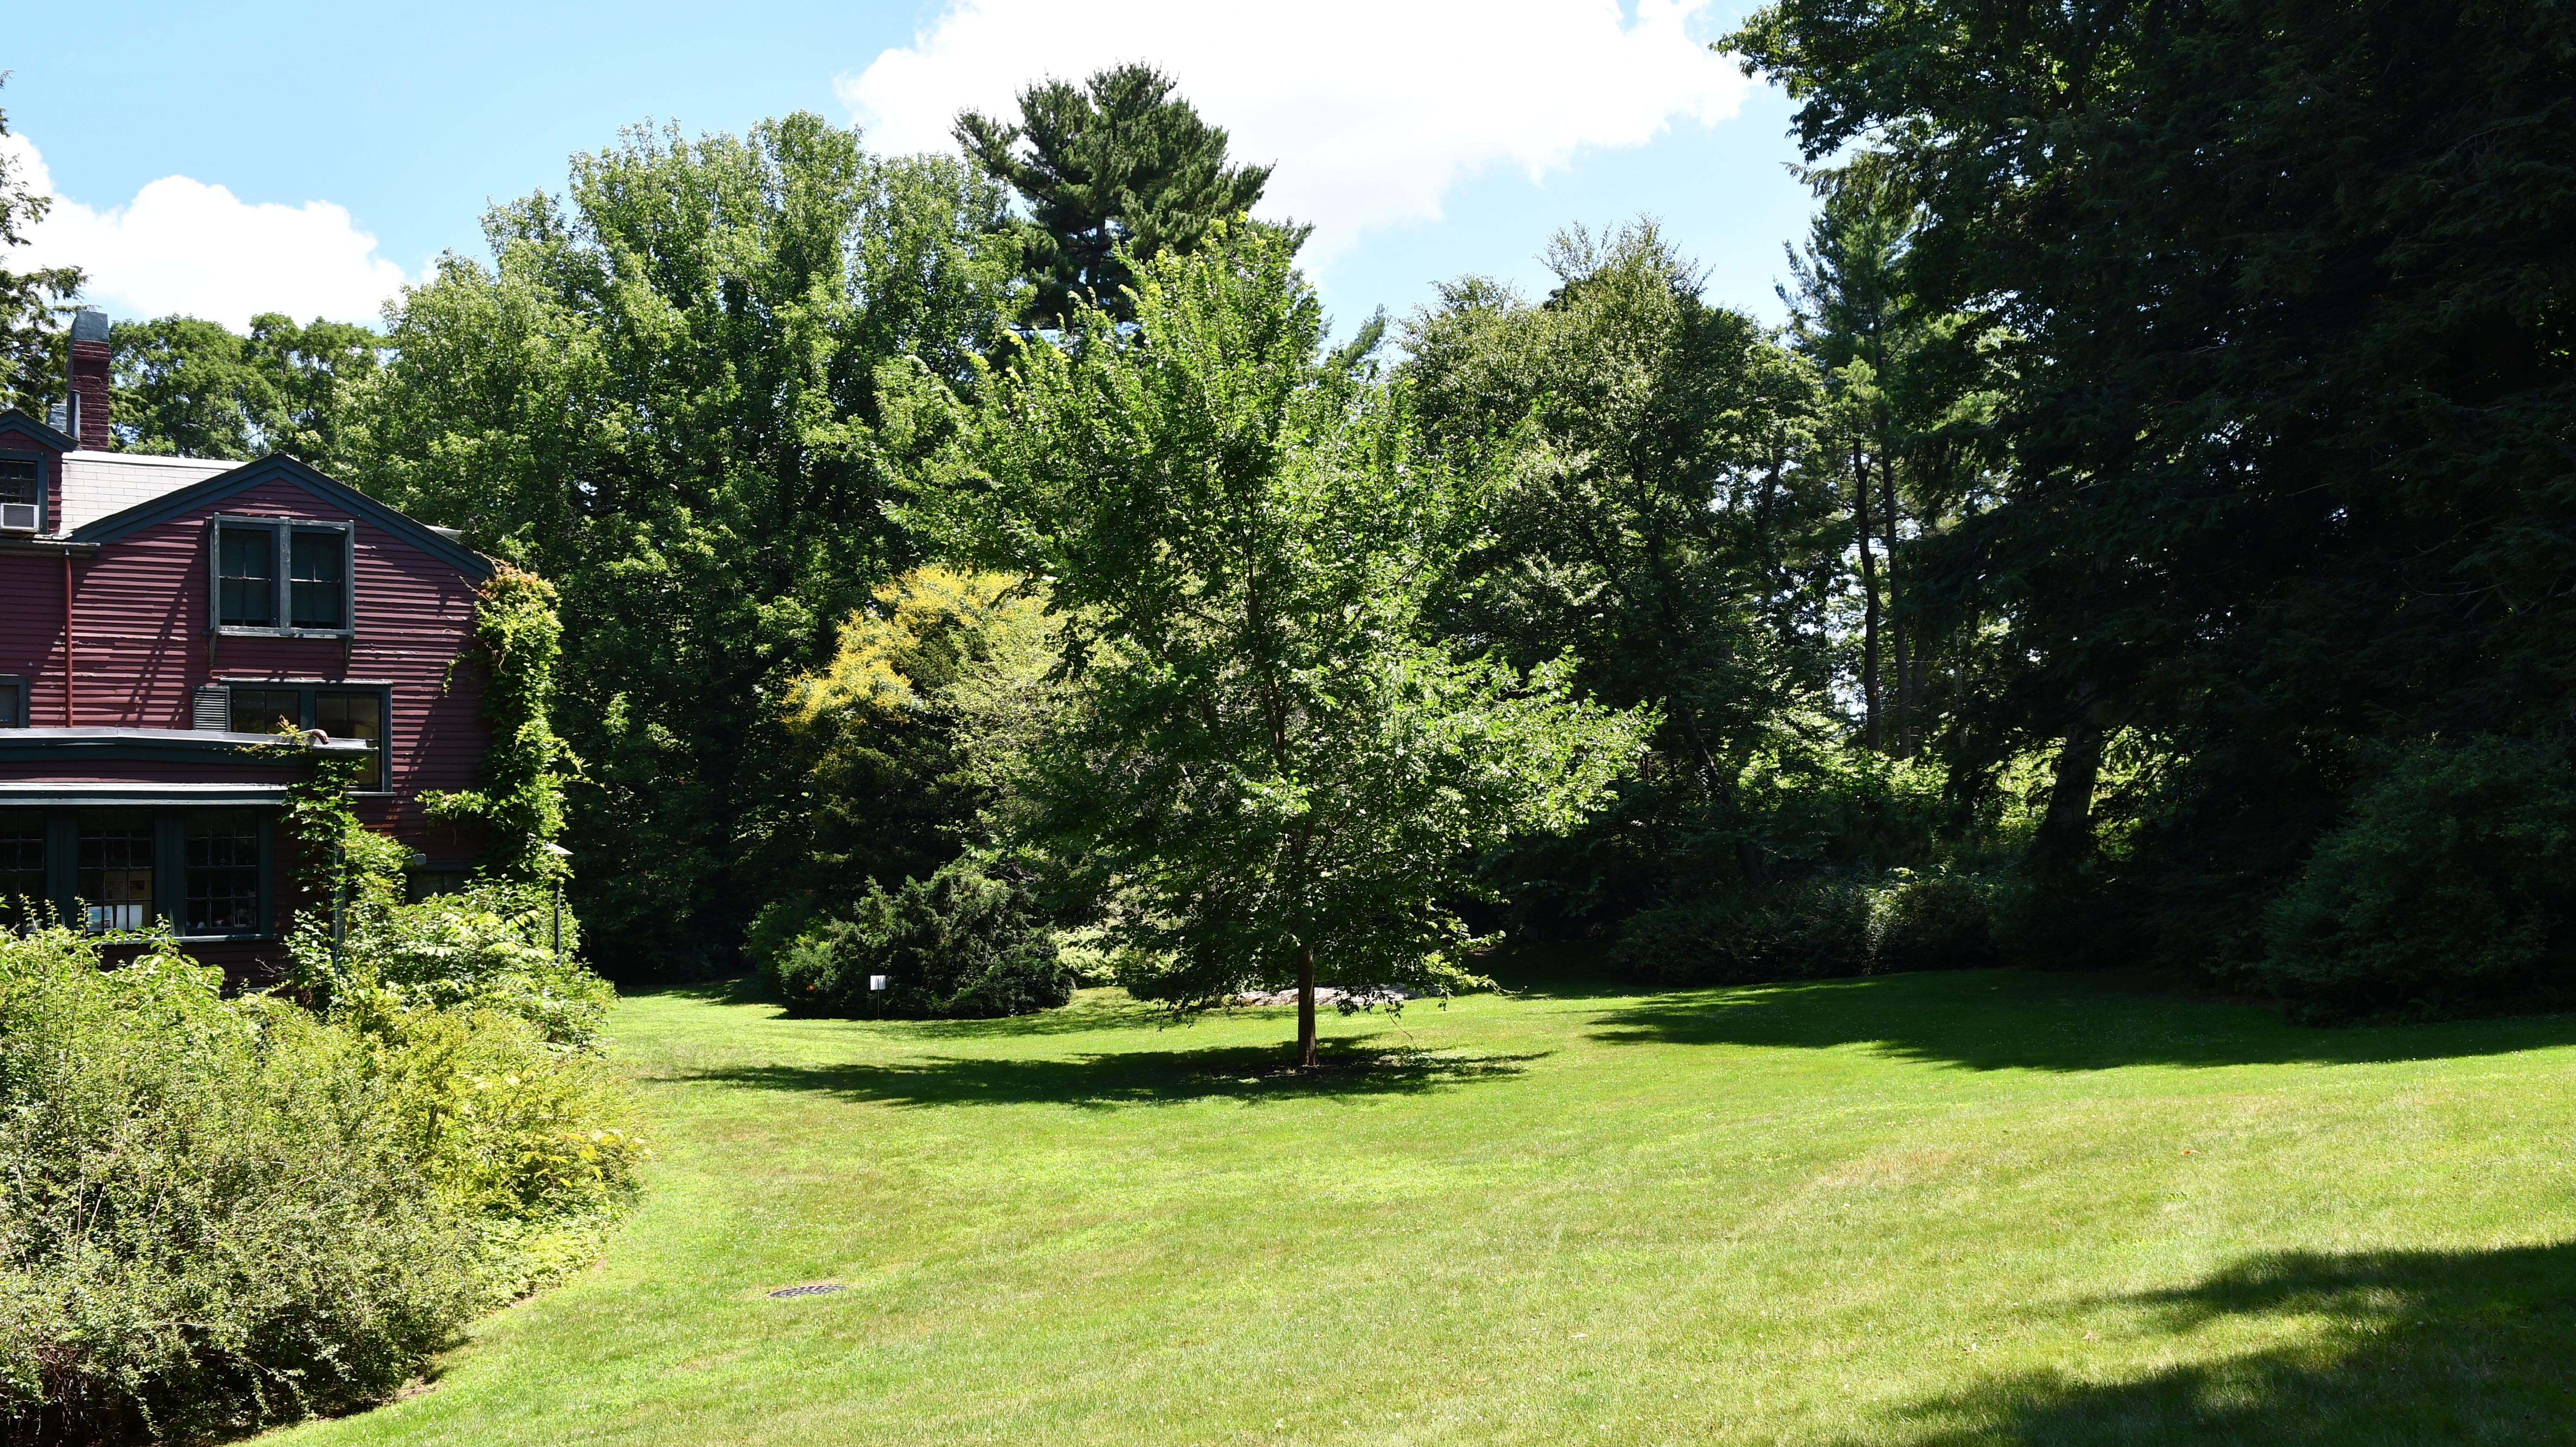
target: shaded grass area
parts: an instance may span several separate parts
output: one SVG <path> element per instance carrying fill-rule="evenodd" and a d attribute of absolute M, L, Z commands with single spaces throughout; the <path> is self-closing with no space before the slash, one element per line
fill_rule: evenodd
<path fill-rule="evenodd" d="M 2251 1258 L 2186 1287 L 2141 1293 L 2130 1299 L 2145 1330 L 2180 1337 L 2238 1319 L 2304 1329 L 2280 1346 L 2151 1372 L 2132 1380 L 2092 1383 L 2061 1370 L 2030 1371 L 1984 1381 L 1901 1413 L 1925 1443 L 2339 1443 L 2557 1442 L 2576 1430 L 2576 1362 L 2566 1354 L 2576 1335 L 2576 1249 L 2559 1246 L 2347 1255 L 2295 1254 Z"/>
<path fill-rule="evenodd" d="M 2560 1015 L 2448 1022 L 2437 1025 L 2322 1029 L 2289 1025 L 2272 1013 L 2166 992 L 2153 975 L 1977 972 L 1837 980 L 1647 997 L 1603 1013 L 1595 1038 L 1619 1042 L 1821 1049 L 1862 1043 L 1899 1058 L 1985 1070 L 2097 1071 L 2138 1065 L 2219 1066 L 2382 1063 L 2513 1052 L 2576 1042 L 2576 1017 Z"/>
<path fill-rule="evenodd" d="M 620 1007 L 620 1051 L 644 1082 L 665 1148 L 645 1209 L 601 1269 L 487 1323 L 430 1390 L 372 1413 L 287 1434 L 292 1442 L 1246 1442 L 2353 1443 L 2576 1442 L 2576 1016 L 2334 1032 L 2290 1027 L 2264 1011 L 2165 996 L 2150 979 L 1986 972 L 1634 997 L 1557 958 L 1504 977 L 1518 993 L 1324 1021 L 1332 1067 L 1312 1078 L 1282 1072 L 1292 1012 L 1264 1010 L 1177 1027 L 1107 991 L 1025 1021 L 802 1021 L 727 993 L 644 995 Z M 849 1290 L 783 1302 L 765 1291 L 817 1281 Z"/>

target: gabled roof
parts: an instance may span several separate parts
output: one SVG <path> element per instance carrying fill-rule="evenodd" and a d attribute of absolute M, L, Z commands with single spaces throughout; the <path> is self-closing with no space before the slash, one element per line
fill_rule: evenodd
<path fill-rule="evenodd" d="M 273 454 L 77 528 L 69 540 L 78 543 L 107 543 L 213 505 L 268 482 L 283 481 L 298 486 L 327 504 L 393 534 L 473 577 L 485 578 L 493 575 L 493 563 L 440 532 L 328 477 L 286 454 Z"/>
<path fill-rule="evenodd" d="M 50 446 L 63 451 L 70 451 L 79 448 L 77 440 L 16 408 L 0 409 L 0 427 L 13 427 L 33 434 Z"/>

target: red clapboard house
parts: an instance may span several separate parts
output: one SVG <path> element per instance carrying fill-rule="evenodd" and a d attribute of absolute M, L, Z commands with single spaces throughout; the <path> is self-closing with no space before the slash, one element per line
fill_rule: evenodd
<path fill-rule="evenodd" d="M 72 329 L 73 396 L 50 425 L 15 410 L 0 411 L 0 903 L 23 919 L 22 901 L 102 931 L 166 922 L 198 957 L 255 978 L 279 966 L 296 861 L 281 850 L 276 817 L 288 784 L 308 770 L 307 751 L 365 761 L 355 807 L 362 820 L 411 845 L 416 872 L 428 878 L 462 873 L 472 858 L 471 835 L 425 818 L 422 793 L 474 787 L 488 739 L 477 668 L 458 666 L 470 648 L 479 587 L 493 567 L 446 532 L 420 524 L 282 454 L 244 463 L 111 452 L 105 317 L 84 311 Z M 306 732 L 283 757 L 275 747 L 281 721 Z"/>

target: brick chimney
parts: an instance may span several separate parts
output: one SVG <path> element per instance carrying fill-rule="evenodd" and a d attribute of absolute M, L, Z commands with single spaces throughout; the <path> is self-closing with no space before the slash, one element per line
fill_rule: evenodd
<path fill-rule="evenodd" d="M 83 450 L 107 450 L 112 446 L 109 323 L 105 313 L 93 308 L 75 312 L 70 334 L 70 430 Z"/>

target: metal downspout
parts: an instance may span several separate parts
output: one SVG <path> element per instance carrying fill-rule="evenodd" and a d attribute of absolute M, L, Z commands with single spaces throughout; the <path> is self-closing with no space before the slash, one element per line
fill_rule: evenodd
<path fill-rule="evenodd" d="M 63 579 L 65 610 L 65 696 L 63 708 L 63 723 L 66 728 L 76 727 L 76 661 L 74 647 L 74 577 L 72 556 L 67 550 L 63 555 L 64 570 Z"/>

